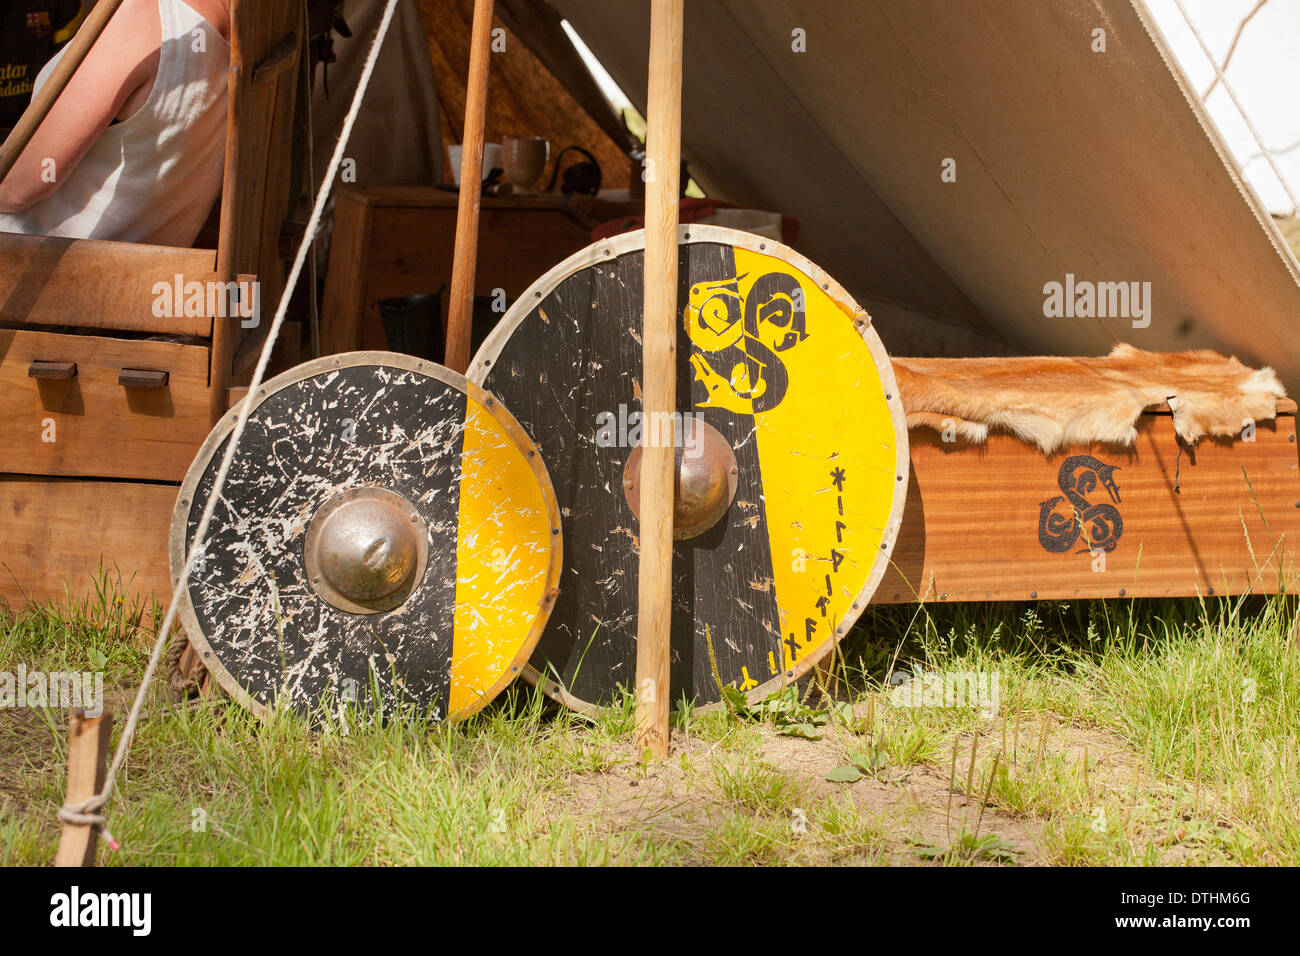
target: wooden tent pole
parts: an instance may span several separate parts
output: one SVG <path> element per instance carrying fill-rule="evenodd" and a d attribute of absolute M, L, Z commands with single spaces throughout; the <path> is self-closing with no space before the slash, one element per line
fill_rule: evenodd
<path fill-rule="evenodd" d="M 87 716 L 80 709 L 72 714 L 68 742 L 68 756 L 65 805 L 75 806 L 99 793 L 104 784 L 107 756 L 113 720 L 111 712 L 105 711 L 96 717 Z M 99 831 L 96 825 L 63 822 L 54 865 L 80 867 L 94 865 Z"/>
<path fill-rule="evenodd" d="M 663 757 L 668 749 L 669 678 L 675 454 L 671 417 L 676 408 L 676 349 L 682 57 L 684 0 L 652 0 L 647 107 L 647 165 L 646 169 L 643 346 L 643 432 L 645 439 L 640 471 L 639 590 L 635 733 L 637 746 Z"/>
<path fill-rule="evenodd" d="M 100 0 L 65 48 L 61 59 L 21 117 L 13 130 L 0 147 L 0 181 L 4 180 L 31 139 L 123 0 Z"/>
<path fill-rule="evenodd" d="M 493 8 L 493 0 L 475 0 L 471 34 L 471 41 L 462 147 L 459 198 L 444 363 L 457 372 L 464 373 L 469 364 L 482 176 L 482 161 Z"/>

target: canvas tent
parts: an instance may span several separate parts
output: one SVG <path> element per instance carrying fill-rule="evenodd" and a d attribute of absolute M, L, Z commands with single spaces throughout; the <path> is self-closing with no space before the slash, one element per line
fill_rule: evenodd
<path fill-rule="evenodd" d="M 1141 0 L 695 0 L 686 4 L 683 147 L 695 178 L 711 196 L 800 217 L 800 250 L 829 271 L 870 311 L 892 354 L 1100 354 L 1121 340 L 1151 351 L 1209 347 L 1236 354 L 1248 364 L 1272 364 L 1292 391 L 1300 389 L 1300 270 L 1270 218 L 1238 172 Z M 649 0 L 553 0 L 637 107 L 645 106 Z M 1151 282 L 1152 322 L 1139 330 L 1126 318 L 1049 318 L 1044 315 L 1044 285 L 1070 275 L 1093 282 Z M 943 160 L 955 160 L 956 182 L 941 179 Z"/>

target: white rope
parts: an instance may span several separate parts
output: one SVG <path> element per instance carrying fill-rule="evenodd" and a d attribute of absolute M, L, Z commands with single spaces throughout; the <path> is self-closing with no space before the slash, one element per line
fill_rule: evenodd
<path fill-rule="evenodd" d="M 1202 35 L 1189 16 L 1181 0 L 1173 0 L 1180 13 L 1198 42 L 1204 54 L 1214 69 L 1218 80 L 1229 95 L 1233 103 L 1252 134 L 1263 156 L 1268 162 L 1280 184 L 1292 203 L 1295 216 L 1300 214 L 1300 203 L 1264 141 L 1226 77 L 1223 70 L 1209 49 Z"/>
<path fill-rule="evenodd" d="M 317 193 L 315 204 L 289 273 L 273 320 L 248 389 L 249 400 L 240 403 L 238 416 L 183 567 L 175 587 L 143 678 L 100 792 L 76 804 L 65 804 L 59 811 L 59 819 L 67 823 L 104 826 L 104 817 L 95 813 L 107 803 L 117 774 L 128 752 L 149 685 L 174 622 L 180 599 L 186 588 L 222 490 L 253 405 L 251 399 L 263 380 L 275 342 L 287 312 L 290 300 L 315 234 L 319 228 L 329 191 L 343 159 L 343 155 L 398 0 L 388 0 L 386 7 L 367 58 L 327 172 Z"/>

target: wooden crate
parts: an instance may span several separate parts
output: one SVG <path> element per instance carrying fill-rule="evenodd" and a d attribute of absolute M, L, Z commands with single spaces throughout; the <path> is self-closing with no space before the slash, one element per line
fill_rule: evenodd
<path fill-rule="evenodd" d="M 0 597 L 16 610 L 28 602 L 79 600 L 94 592 L 94 579 L 101 566 L 113 576 L 120 575 L 128 599 L 166 599 L 170 592 L 167 550 L 170 516 L 179 487 L 171 484 L 0 476 L 0 527 L 4 542 L 0 550 Z"/>
<path fill-rule="evenodd" d="M 1284 401 L 1275 422 L 1259 424 L 1251 440 L 1208 440 L 1180 451 L 1168 410 L 1150 411 L 1139 420 L 1139 439 L 1129 451 L 1094 445 L 1047 456 L 1015 438 L 993 435 L 985 446 L 946 442 L 928 428 L 910 432 L 912 470 L 902 527 L 890 568 L 873 598 L 875 603 L 1101 598 L 1262 593 L 1296 589 L 1300 543 L 1300 496 L 1294 402 Z M 1100 485 L 1086 489 L 1087 505 L 1111 506 L 1118 515 L 1123 532 L 1107 541 L 1102 526 L 1085 519 L 1080 536 L 1066 547 L 1064 537 L 1052 534 L 1051 516 L 1069 514 L 1061 485 L 1062 470 L 1078 475 L 1095 468 L 1089 460 L 1109 468 L 1119 501 Z M 1097 518 L 1115 517 L 1102 507 Z"/>
<path fill-rule="evenodd" d="M 101 477 L 180 481 L 210 427 L 209 350 L 204 347 L 86 335 L 59 334 L 34 331 L 0 330 L 0 393 L 6 397 L 6 427 L 0 431 L 0 472 L 33 475 Z"/>
<path fill-rule="evenodd" d="M 279 245 L 291 189 L 292 126 L 303 50 L 300 4 L 287 0 L 233 0 L 231 66 L 220 236 L 216 250 L 0 234 L 0 371 L 0 394 L 6 399 L 0 444 L 0 594 L 16 609 L 26 602 L 84 598 L 100 568 L 117 569 L 130 592 L 165 598 L 170 591 L 166 556 L 170 513 L 180 482 L 213 422 L 227 409 L 238 363 L 257 351 L 283 284 Z M 243 279 L 257 280 L 264 310 L 260 327 L 249 331 L 224 309 L 191 316 L 173 300 L 171 309 L 158 307 L 162 287 Z M 195 344 L 149 340 L 156 336 L 186 337 Z M 31 378 L 33 362 L 58 364 L 33 370 L 53 377 Z M 90 330 L 92 334 L 66 334 L 60 327 Z"/>

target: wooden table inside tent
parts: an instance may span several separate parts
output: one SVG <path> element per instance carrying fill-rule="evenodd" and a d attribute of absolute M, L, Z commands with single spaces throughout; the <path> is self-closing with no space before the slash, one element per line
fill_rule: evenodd
<path fill-rule="evenodd" d="M 322 338 L 326 352 L 383 349 L 387 344 L 376 303 L 383 298 L 430 293 L 450 285 L 458 193 L 428 186 L 341 186 L 336 194 L 333 228 L 322 315 Z M 630 202 L 627 190 L 607 190 L 594 197 L 564 197 L 556 192 L 532 196 L 482 197 L 475 291 L 476 296 L 491 296 L 499 287 L 510 302 L 553 266 L 591 243 L 590 229 L 598 223 L 623 216 L 641 215 L 641 205 Z M 445 329 L 447 293 L 444 289 L 442 306 Z"/>

